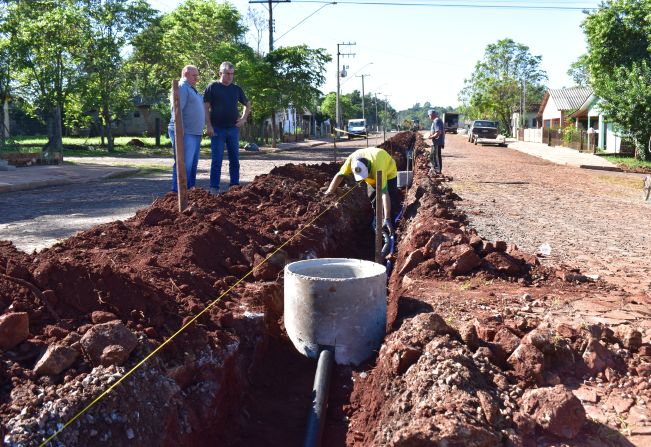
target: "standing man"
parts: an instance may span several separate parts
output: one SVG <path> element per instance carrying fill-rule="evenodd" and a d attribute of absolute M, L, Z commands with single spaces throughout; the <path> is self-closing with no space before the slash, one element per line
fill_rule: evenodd
<path fill-rule="evenodd" d="M 185 165 L 187 180 L 187 188 L 191 188 L 195 186 L 200 150 L 200 145 L 203 134 L 205 120 L 203 103 L 202 98 L 195 88 L 199 75 L 198 70 L 195 66 L 187 65 L 182 70 L 181 77 L 179 84 L 179 104 L 181 113 L 183 129 L 183 138 Z M 171 97 L 172 109 L 171 119 L 168 128 L 168 133 L 171 139 L 174 157 L 175 157 L 175 137 L 174 130 L 175 118 L 174 101 Z M 172 168 L 172 191 L 177 193 L 177 184 L 176 159 Z"/>
<path fill-rule="evenodd" d="M 432 121 L 430 133 L 428 138 L 432 140 L 432 145 L 430 151 L 430 158 L 432 169 L 436 174 L 441 174 L 442 168 L 442 156 L 441 151 L 444 146 L 445 132 L 445 128 L 442 121 L 438 116 L 438 114 L 433 108 L 428 111 L 428 116 Z"/>
<path fill-rule="evenodd" d="M 398 205 L 397 182 L 397 168 L 395 160 L 383 149 L 375 147 L 370 147 L 357 150 L 347 157 L 339 171 L 333 178 L 325 193 L 327 195 L 332 194 L 341 183 L 346 175 L 353 174 L 356 181 L 364 180 L 370 188 L 367 189 L 372 208 L 375 210 L 375 196 L 378 186 L 383 193 L 382 200 L 384 214 L 383 228 L 391 235 L 394 231 L 394 220 L 399 209 Z M 382 171 L 382 185 L 376 185 L 376 174 L 378 170 Z"/>
<path fill-rule="evenodd" d="M 224 146 L 225 144 L 228 152 L 230 181 L 230 186 L 239 185 L 239 130 L 245 123 L 250 112 L 250 102 L 240 87 L 233 83 L 235 67 L 231 62 L 223 62 L 220 66 L 220 80 L 212 83 L 205 89 L 203 100 L 204 102 L 207 133 L 211 138 L 211 153 L 210 192 L 218 195 L 220 186 L 221 169 L 223 158 Z M 238 108 L 238 102 L 243 105 L 243 111 L 240 118 Z"/>

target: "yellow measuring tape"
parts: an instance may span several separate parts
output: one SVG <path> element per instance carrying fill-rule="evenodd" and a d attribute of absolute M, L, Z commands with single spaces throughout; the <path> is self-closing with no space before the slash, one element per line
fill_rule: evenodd
<path fill-rule="evenodd" d="M 195 321 L 216 304 L 234 288 L 253 273 L 280 250 L 298 236 L 306 229 L 313 225 L 315 221 L 340 202 L 349 194 L 358 187 L 360 182 L 346 192 L 333 203 L 315 217 L 290 238 L 282 244 L 256 266 L 255 266 L 205 308 L 193 317 L 160 345 L 133 367 L 114 383 L 74 416 L 53 434 L 39 445 L 39 447 L 44 447 L 62 432 L 71 424 L 92 407 L 117 386 L 151 358 L 156 354 Z"/>

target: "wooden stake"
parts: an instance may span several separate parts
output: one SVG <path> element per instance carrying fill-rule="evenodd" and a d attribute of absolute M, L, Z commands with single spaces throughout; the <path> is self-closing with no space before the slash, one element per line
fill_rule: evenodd
<path fill-rule="evenodd" d="M 184 138 L 182 118 L 182 114 L 180 109 L 179 86 L 178 80 L 174 80 L 172 87 L 173 93 L 174 113 L 175 125 L 174 123 L 175 145 L 176 168 L 179 211 L 180 213 L 187 208 L 187 179 L 184 156 Z"/>
<path fill-rule="evenodd" d="M 376 195 L 375 199 L 376 203 L 375 209 L 376 213 L 375 220 L 376 220 L 375 231 L 375 259 L 377 263 L 383 264 L 384 260 L 381 257 L 381 252 L 383 243 L 382 230 L 383 211 L 382 194 L 382 180 L 383 174 L 381 170 L 376 171 L 376 182 L 375 187 Z"/>

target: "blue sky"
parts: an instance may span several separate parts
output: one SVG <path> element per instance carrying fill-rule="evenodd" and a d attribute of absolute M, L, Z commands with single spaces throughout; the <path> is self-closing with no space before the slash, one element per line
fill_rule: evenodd
<path fill-rule="evenodd" d="M 355 53 L 355 57 L 341 57 L 340 64 L 349 66 L 347 78 L 342 78 L 341 93 L 362 89 L 362 74 L 369 75 L 364 78 L 364 91 L 368 93 L 387 95 L 390 104 L 397 110 L 403 110 L 419 103 L 429 102 L 438 106 L 454 106 L 458 104 L 457 96 L 488 44 L 507 38 L 528 46 L 532 54 L 542 56 L 542 68 L 548 73 L 550 88 L 568 87 L 572 84 L 566 73 L 571 63 L 586 51 L 585 38 L 580 25 L 585 16 L 581 10 L 535 9 L 531 7 L 596 8 L 600 1 L 544 0 L 428 0 L 392 1 L 395 5 L 327 4 L 305 0 L 296 0 L 289 3 L 278 3 L 274 5 L 275 33 L 275 46 L 305 44 L 313 48 L 324 48 L 334 57 L 327 69 L 326 82 L 321 88 L 325 93 L 336 90 L 336 61 L 337 43 L 354 42 L 354 46 L 340 46 L 340 53 Z M 245 16 L 249 7 L 268 17 L 266 4 L 249 4 L 248 0 L 230 1 Z M 149 0 L 152 7 L 168 12 L 181 2 L 173 0 Z M 354 0 L 358 3 L 384 3 L 392 0 Z M 247 43 L 255 48 L 258 43 L 250 32 Z M 261 48 L 268 49 L 268 32 L 261 41 Z"/>

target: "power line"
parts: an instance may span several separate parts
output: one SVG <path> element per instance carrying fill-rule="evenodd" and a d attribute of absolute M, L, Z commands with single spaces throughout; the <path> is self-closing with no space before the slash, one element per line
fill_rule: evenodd
<path fill-rule="evenodd" d="M 497 9 L 509 9 L 514 10 L 518 9 L 531 10 L 557 10 L 574 11 L 593 10 L 599 8 L 594 6 L 552 6 L 548 4 L 541 5 L 533 4 L 518 4 L 502 5 L 498 4 L 448 3 L 401 3 L 388 1 L 384 2 L 373 1 L 369 2 L 350 0 L 341 0 L 334 2 L 327 2 L 323 0 L 291 0 L 295 3 L 340 4 L 370 6 L 395 6 L 426 7 L 449 8 L 474 8 Z"/>
<path fill-rule="evenodd" d="M 303 19 L 295 25 L 293 26 L 279 37 L 275 39 L 276 42 L 282 38 L 284 36 L 304 22 L 322 9 L 327 6 L 336 4 L 336 2 L 332 1 L 334 2 L 322 2 L 326 4 L 324 4 L 315 11 Z"/>

